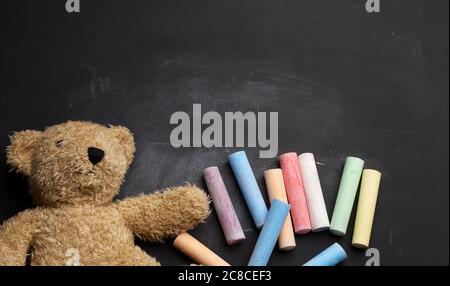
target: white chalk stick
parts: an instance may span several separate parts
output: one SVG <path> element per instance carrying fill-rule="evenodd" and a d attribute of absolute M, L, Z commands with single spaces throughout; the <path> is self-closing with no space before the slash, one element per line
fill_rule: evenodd
<path fill-rule="evenodd" d="M 312 153 L 304 153 L 298 156 L 299 159 L 300 169 L 303 181 L 306 198 L 309 212 L 312 229 L 313 232 L 317 232 L 329 229 L 330 224 L 324 199 L 319 177 L 314 156 Z"/>

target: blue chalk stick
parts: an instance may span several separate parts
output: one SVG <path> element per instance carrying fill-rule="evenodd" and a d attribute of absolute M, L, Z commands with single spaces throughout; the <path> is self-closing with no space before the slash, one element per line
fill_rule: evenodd
<path fill-rule="evenodd" d="M 347 255 L 345 251 L 338 243 L 335 243 L 320 253 L 315 257 L 303 265 L 304 266 L 334 266 L 345 260 L 347 257 Z"/>
<path fill-rule="evenodd" d="M 245 151 L 242 151 L 231 154 L 229 157 L 229 162 L 242 193 L 245 201 L 248 207 L 252 217 L 255 224 L 258 229 L 262 227 L 266 218 L 268 211 L 262 195 L 252 170 L 246 155 Z"/>
<path fill-rule="evenodd" d="M 259 236 L 248 265 L 249 266 L 266 266 L 268 262 L 277 241 L 280 233 L 290 209 L 290 205 L 283 202 L 279 200 L 274 199 L 271 204 L 266 220 Z"/>

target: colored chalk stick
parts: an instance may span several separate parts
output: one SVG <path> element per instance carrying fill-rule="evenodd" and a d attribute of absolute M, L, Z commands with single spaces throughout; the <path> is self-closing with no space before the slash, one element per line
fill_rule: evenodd
<path fill-rule="evenodd" d="M 304 153 L 298 156 L 301 174 L 303 182 L 308 208 L 311 223 L 312 231 L 317 232 L 324 230 L 329 229 L 330 224 L 324 199 L 319 177 L 314 156 L 312 153 Z"/>
<path fill-rule="evenodd" d="M 262 195 L 249 162 L 245 152 L 241 151 L 231 154 L 229 157 L 229 162 L 249 210 L 255 224 L 258 229 L 262 227 L 266 218 L 268 211 Z"/>
<path fill-rule="evenodd" d="M 297 154 L 294 152 L 279 155 L 279 160 L 283 175 L 288 201 L 291 206 L 291 215 L 295 233 L 300 234 L 304 234 L 311 231 L 311 226 L 308 208 L 302 180 L 300 170 Z"/>
<path fill-rule="evenodd" d="M 223 231 L 228 245 L 235 245 L 246 238 L 243 231 L 235 210 L 226 188 L 219 170 L 217 167 L 210 167 L 205 169 L 203 173 L 205 181 L 213 202 L 214 207 Z"/>
<path fill-rule="evenodd" d="M 279 200 L 285 203 L 288 203 L 281 169 L 273 169 L 265 171 L 264 175 L 269 197 L 271 202 L 275 199 Z M 278 240 L 278 246 L 280 250 L 286 251 L 291 250 L 296 247 L 296 243 L 290 215 L 288 214 L 285 221 L 280 233 Z"/>
<path fill-rule="evenodd" d="M 269 210 L 266 221 L 262 229 L 257 241 L 249 262 L 247 266 L 266 266 L 269 260 L 278 238 L 282 228 L 289 213 L 290 205 L 283 202 L 279 200 L 274 199 Z"/>
<path fill-rule="evenodd" d="M 337 197 L 332 217 L 330 230 L 333 234 L 341 236 L 345 235 L 349 221 L 362 172 L 364 164 L 364 161 L 359 158 L 353 157 L 348 157 L 346 161 L 341 179 Z"/>
<path fill-rule="evenodd" d="M 345 251 L 338 243 L 335 243 L 320 253 L 312 259 L 303 265 L 304 266 L 334 266 L 345 260 L 347 257 L 347 255 Z"/>
<path fill-rule="evenodd" d="M 173 244 L 175 248 L 176 248 L 186 255 L 194 260 L 195 262 L 205 266 L 231 266 L 229 264 L 196 239 L 187 233 L 180 233 L 174 241 Z"/>
<path fill-rule="evenodd" d="M 381 172 L 374 170 L 365 169 L 362 175 L 361 184 L 358 203 L 352 243 L 353 246 L 359 248 L 368 248 L 370 240 L 373 222 L 377 200 L 381 178 Z"/>

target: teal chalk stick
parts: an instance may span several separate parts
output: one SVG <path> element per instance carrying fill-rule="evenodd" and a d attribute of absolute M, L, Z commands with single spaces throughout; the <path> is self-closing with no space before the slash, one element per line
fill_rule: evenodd
<path fill-rule="evenodd" d="M 337 197 L 334 209 L 330 228 L 330 232 L 336 235 L 341 236 L 345 235 L 349 221 L 360 180 L 364 165 L 364 161 L 362 159 L 355 157 L 348 157 L 346 161 L 341 179 Z"/>
<path fill-rule="evenodd" d="M 268 212 L 267 207 L 264 200 L 249 162 L 245 152 L 243 150 L 238 152 L 234 153 L 229 156 L 229 162 L 236 179 L 254 222 L 257 228 L 260 229 L 264 223 Z"/>
<path fill-rule="evenodd" d="M 271 204 L 268 214 L 256 244 L 249 262 L 247 266 L 266 266 L 269 260 L 280 233 L 290 209 L 290 205 L 276 199 L 274 199 Z"/>
<path fill-rule="evenodd" d="M 345 260 L 347 257 L 347 255 L 345 251 L 338 243 L 335 243 L 320 253 L 315 257 L 303 265 L 304 266 L 334 266 Z"/>

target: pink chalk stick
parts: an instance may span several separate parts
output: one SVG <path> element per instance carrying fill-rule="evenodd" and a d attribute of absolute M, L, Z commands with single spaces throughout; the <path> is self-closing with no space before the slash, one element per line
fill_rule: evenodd
<path fill-rule="evenodd" d="M 298 158 L 296 152 L 291 152 L 279 156 L 279 160 L 283 175 L 284 182 L 289 204 L 291 205 L 291 215 L 295 233 L 300 234 L 304 234 L 311 231 L 311 225 L 307 203 L 302 180 Z"/>
<path fill-rule="evenodd" d="M 203 171 L 204 178 L 210 194 L 220 223 L 228 245 L 235 245 L 246 238 L 239 221 L 236 213 L 218 168 L 216 167 L 209 167 Z"/>

